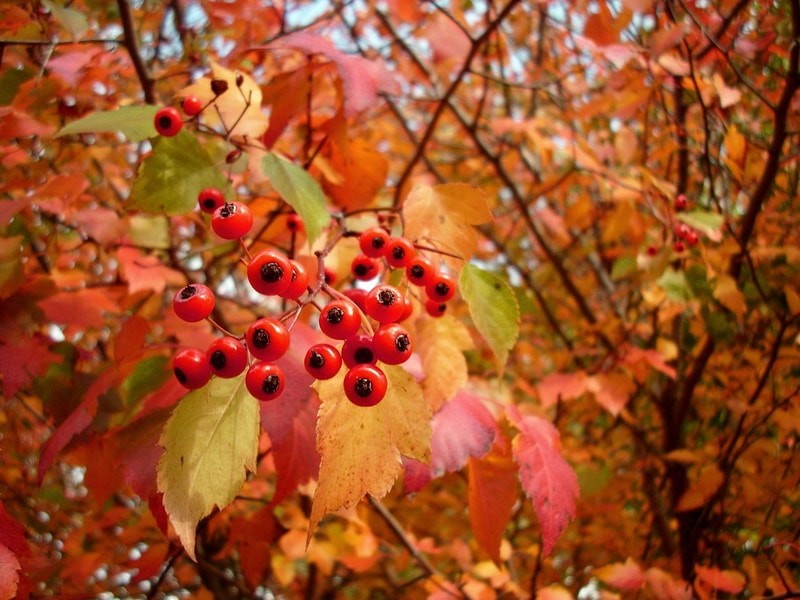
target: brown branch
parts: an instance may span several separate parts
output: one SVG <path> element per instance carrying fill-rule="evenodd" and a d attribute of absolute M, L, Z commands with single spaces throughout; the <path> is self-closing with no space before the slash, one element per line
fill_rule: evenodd
<path fill-rule="evenodd" d="M 124 44 L 130 56 L 142 87 L 146 103 L 151 104 L 156 104 L 154 92 L 154 83 L 147 70 L 139 50 L 136 33 L 134 28 L 132 12 L 128 0 L 117 0 L 119 10 L 124 34 Z"/>

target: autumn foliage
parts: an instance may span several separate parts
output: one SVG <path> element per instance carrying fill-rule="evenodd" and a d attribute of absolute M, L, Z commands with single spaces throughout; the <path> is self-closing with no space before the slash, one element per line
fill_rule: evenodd
<path fill-rule="evenodd" d="M 0 597 L 396 598 L 791 598 L 800 596 L 800 152 L 800 2 L 622 0 L 618 2 L 330 2 L 38 0 L 0 3 Z M 310 346 L 342 343 L 320 332 L 320 310 L 372 286 L 352 274 L 361 232 L 377 227 L 406 241 L 457 289 L 454 298 L 441 302 L 383 255 L 361 262 L 411 303 L 402 323 L 414 353 L 402 364 L 377 363 L 388 386 L 376 405 L 364 407 L 347 399 L 347 367 L 319 381 L 304 366 Z M 277 399 L 258 401 L 242 372 L 189 390 L 175 377 L 172 359 L 183 348 L 205 349 L 223 336 L 242 339 L 253 322 L 269 315 L 290 329 L 290 345 L 273 361 L 285 384 Z M 309 277 L 301 294 L 281 297 L 256 292 L 249 266 L 266 249 L 292 259 Z M 202 193 L 215 202 L 238 202 L 253 220 L 242 237 L 225 233 L 197 203 Z M 189 284 L 205 284 L 216 298 L 197 319 L 179 319 L 172 299 Z M 382 321 L 363 307 L 357 318 L 368 341 Z"/>

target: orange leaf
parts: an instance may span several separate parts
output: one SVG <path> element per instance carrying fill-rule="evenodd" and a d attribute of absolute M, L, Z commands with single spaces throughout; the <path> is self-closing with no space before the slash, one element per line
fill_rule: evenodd
<path fill-rule="evenodd" d="M 565 401 L 577 398 L 583 394 L 587 389 L 587 380 L 585 372 L 581 371 L 571 373 L 552 373 L 548 375 L 537 384 L 536 387 L 542 405 L 546 408 L 554 405 L 560 400 Z"/>
<path fill-rule="evenodd" d="M 639 565 L 629 557 L 624 563 L 614 563 L 600 568 L 595 571 L 594 575 L 607 584 L 622 590 L 631 591 L 640 589 L 645 583 L 644 573 Z"/>
<path fill-rule="evenodd" d="M 697 476 L 696 480 L 691 483 L 689 487 L 680 498 L 676 507 L 678 512 L 691 510 L 703 506 L 710 500 L 720 487 L 724 480 L 724 475 L 717 466 L 716 464 L 710 464 L 701 468 Z"/>
<path fill-rule="evenodd" d="M 704 567 L 699 565 L 695 565 L 695 571 L 697 575 L 697 583 L 707 585 L 713 589 L 734 594 L 738 594 L 743 591 L 746 581 L 745 577 L 742 573 L 732 570 L 721 570 L 715 567 Z"/>
<path fill-rule="evenodd" d="M 388 169 L 388 161 L 382 154 L 375 150 L 374 145 L 361 138 L 355 138 L 344 149 L 334 144 L 330 144 L 329 159 L 330 166 L 339 177 L 338 181 L 324 180 L 323 185 L 325 190 L 337 204 L 347 211 L 351 211 L 368 206 L 372 203 L 377 193 L 384 185 Z"/>
<path fill-rule="evenodd" d="M 629 377 L 622 373 L 601 373 L 590 377 L 586 381 L 586 389 L 594 394 L 597 402 L 614 416 L 618 415 L 626 405 L 631 395 L 635 389 L 635 384 Z"/>

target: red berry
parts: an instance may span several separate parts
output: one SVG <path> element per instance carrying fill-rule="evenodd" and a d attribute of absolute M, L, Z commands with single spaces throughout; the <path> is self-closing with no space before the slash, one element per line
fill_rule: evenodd
<path fill-rule="evenodd" d="M 274 361 L 284 355 L 290 346 L 290 333 L 284 324 L 277 319 L 266 317 L 256 321 L 248 327 L 245 337 L 248 349 L 254 357 L 263 361 Z"/>
<path fill-rule="evenodd" d="M 358 306 L 363 312 L 366 312 L 365 303 L 367 294 L 366 290 L 359 288 L 349 288 L 343 292 L 345 296 Z"/>
<path fill-rule="evenodd" d="M 406 275 L 409 282 L 418 286 L 424 287 L 431 283 L 438 273 L 437 269 L 433 262 L 423 256 L 417 255 L 406 268 Z"/>
<path fill-rule="evenodd" d="M 188 389 L 197 389 L 202 387 L 210 380 L 211 372 L 204 353 L 200 350 L 195 348 L 186 348 L 178 351 L 173 358 L 172 362 L 173 370 L 176 378 L 180 384 Z"/>
<path fill-rule="evenodd" d="M 358 310 L 354 304 L 346 300 L 334 300 L 324 307 L 321 312 L 319 318 L 319 326 L 323 333 L 332 338 L 342 340 L 349 338 L 357 332 L 361 324 Z"/>
<path fill-rule="evenodd" d="M 211 226 L 215 233 L 221 238 L 228 240 L 238 239 L 244 237 L 251 229 L 253 222 L 253 216 L 250 210 L 246 205 L 239 202 L 226 202 L 215 210 L 211 220 Z"/>
<path fill-rule="evenodd" d="M 371 258 L 364 254 L 360 254 L 355 257 L 351 264 L 351 271 L 355 279 L 362 281 L 368 281 L 377 277 L 380 273 L 380 264 L 377 259 Z"/>
<path fill-rule="evenodd" d="M 699 242 L 699 237 L 696 231 L 693 230 L 687 235 L 686 240 L 687 244 L 691 247 L 692 247 L 696 246 Z"/>
<path fill-rule="evenodd" d="M 674 206 L 676 211 L 683 211 L 687 210 L 689 206 L 689 202 L 687 196 L 682 193 L 677 195 L 674 201 Z"/>
<path fill-rule="evenodd" d="M 190 117 L 194 117 L 202 111 L 203 105 L 199 98 L 195 96 L 186 96 L 181 102 L 181 107 L 186 115 Z"/>
<path fill-rule="evenodd" d="M 365 301 L 365 312 L 371 317 L 381 323 L 388 323 L 395 322 L 400 319 L 405 310 L 405 304 L 402 295 L 398 289 L 390 285 L 378 285 L 368 292 Z"/>
<path fill-rule="evenodd" d="M 444 315 L 447 309 L 447 304 L 431 299 L 427 299 L 424 306 L 427 314 L 431 316 L 436 318 L 440 317 Z"/>
<path fill-rule="evenodd" d="M 367 407 L 377 405 L 384 397 L 387 390 L 387 380 L 385 374 L 377 366 L 366 364 L 353 367 L 345 376 L 344 381 L 344 389 L 347 396 L 350 401 L 358 406 Z"/>
<path fill-rule="evenodd" d="M 318 380 L 325 380 L 334 377 L 340 370 L 342 363 L 342 357 L 336 348 L 329 344 L 317 344 L 310 347 L 307 352 L 304 361 L 304 365 L 307 372 Z"/>
<path fill-rule="evenodd" d="M 157 111 L 154 120 L 154 124 L 157 131 L 161 136 L 170 137 L 177 135 L 182 128 L 183 124 L 180 113 L 173 107 L 164 107 Z"/>
<path fill-rule="evenodd" d="M 402 237 L 390 239 L 386 246 L 385 256 L 387 261 L 392 267 L 399 268 L 405 268 L 410 265 L 416 255 L 416 251 L 412 243 L 408 240 Z"/>
<path fill-rule="evenodd" d="M 245 379 L 245 383 L 248 390 L 252 396 L 261 401 L 269 401 L 278 397 L 282 392 L 285 386 L 285 377 L 281 368 L 277 365 L 267 362 L 255 362 L 248 369 Z"/>
<path fill-rule="evenodd" d="M 241 341 L 232 337 L 223 337 L 215 340 L 210 344 L 206 352 L 206 359 L 213 373 L 224 378 L 231 378 L 240 374 L 246 366 L 247 362 L 247 350 Z"/>
<path fill-rule="evenodd" d="M 377 227 L 365 231 L 359 235 L 359 245 L 362 252 L 369 257 L 374 258 L 379 258 L 385 255 L 386 247 L 390 238 L 389 234 L 383 228 Z"/>
<path fill-rule="evenodd" d="M 676 233 L 678 237 L 686 241 L 690 235 L 694 231 L 688 224 L 682 224 L 677 227 Z"/>
<path fill-rule="evenodd" d="M 302 218 L 296 213 L 290 213 L 287 217 L 286 222 L 286 226 L 289 231 L 295 233 L 302 232 L 304 229 L 304 224 Z"/>
<path fill-rule="evenodd" d="M 190 284 L 181 289 L 175 296 L 173 300 L 173 309 L 176 315 L 181 319 L 188 322 L 195 322 L 200 321 L 208 317 L 213 310 L 215 303 L 215 298 L 211 289 L 202 284 Z"/>
<path fill-rule="evenodd" d="M 658 249 L 655 245 L 651 245 L 647 247 L 646 252 L 647 255 L 652 257 L 657 255 L 658 253 Z"/>
<path fill-rule="evenodd" d="M 333 285 L 337 278 L 336 272 L 332 269 L 326 266 L 323 272 L 324 282 L 328 285 Z"/>
<path fill-rule="evenodd" d="M 289 299 L 296 299 L 303 295 L 307 290 L 309 277 L 307 271 L 303 265 L 297 261 L 289 260 L 291 271 L 291 278 L 290 283 L 286 290 L 279 294 L 281 297 Z"/>
<path fill-rule="evenodd" d="M 685 252 L 686 248 L 685 242 L 678 240 L 673 243 L 673 251 L 678 254 Z"/>
<path fill-rule="evenodd" d="M 455 293 L 457 284 L 455 278 L 448 274 L 439 272 L 432 282 L 426 286 L 426 294 L 429 298 L 438 302 L 445 302 L 451 299 Z"/>
<path fill-rule="evenodd" d="M 397 322 L 401 322 L 406 320 L 410 318 L 413 313 L 413 304 L 408 296 L 403 296 L 403 300 L 404 304 L 403 312 L 399 318 L 398 318 Z"/>
<path fill-rule="evenodd" d="M 387 364 L 395 365 L 403 363 L 411 356 L 412 350 L 412 346 L 410 337 L 408 333 L 402 326 L 393 323 L 384 325 L 377 329 L 372 340 L 372 346 L 377 359 Z"/>
<path fill-rule="evenodd" d="M 216 209 L 225 204 L 225 198 L 223 192 L 217 188 L 211 187 L 202 190 L 198 195 L 198 203 L 202 211 L 210 214 L 215 212 Z"/>
<path fill-rule="evenodd" d="M 277 295 L 283 293 L 290 286 L 292 269 L 289 259 L 277 252 L 270 250 L 264 250 L 254 256 L 247 269 L 248 280 L 256 291 L 265 295 Z"/>
<path fill-rule="evenodd" d="M 357 334 L 350 337 L 345 340 L 341 350 L 341 356 L 345 364 L 349 369 L 360 364 L 374 364 L 377 360 L 373 348 L 372 339 L 369 335 Z"/>

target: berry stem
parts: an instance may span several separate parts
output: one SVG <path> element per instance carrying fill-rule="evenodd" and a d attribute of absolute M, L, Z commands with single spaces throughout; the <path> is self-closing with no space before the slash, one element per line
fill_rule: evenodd
<path fill-rule="evenodd" d="M 217 321 L 213 317 L 209 316 L 206 319 L 212 326 L 226 335 L 233 338 L 238 338 L 239 337 L 230 332 Z"/>

